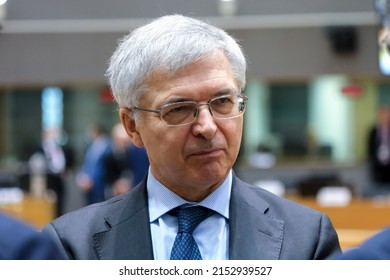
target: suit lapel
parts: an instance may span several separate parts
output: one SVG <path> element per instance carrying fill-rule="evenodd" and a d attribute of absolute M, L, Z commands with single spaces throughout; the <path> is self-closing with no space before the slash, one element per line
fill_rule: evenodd
<path fill-rule="evenodd" d="M 230 206 L 229 231 L 230 231 L 229 246 L 229 259 L 265 259 L 270 260 L 279 258 L 282 246 L 284 222 L 267 215 L 268 205 L 253 188 L 255 187 L 246 184 L 234 176 Z M 126 195 L 118 202 L 121 207 L 114 207 L 112 212 L 109 211 L 101 222 L 107 225 L 109 229 L 94 234 L 94 243 L 99 259 L 120 259 L 132 260 L 136 259 L 153 260 L 153 252 L 150 229 L 148 208 L 147 204 L 146 179 L 141 184 Z"/>
<path fill-rule="evenodd" d="M 282 245 L 284 222 L 267 215 L 268 205 L 252 188 L 254 187 L 244 183 L 235 177 L 233 181 L 231 201 L 230 204 L 230 212 L 229 225 L 230 231 L 229 250 L 230 259 L 266 259 L 268 260 L 279 259 Z"/>
<path fill-rule="evenodd" d="M 94 235 L 94 240 L 97 252 L 100 259 L 121 259 L 132 260 L 137 259 L 142 260 L 153 259 L 153 252 L 151 238 L 147 201 L 146 186 L 146 179 L 140 185 L 134 189 L 120 201 L 120 207 L 115 207 L 113 213 L 108 213 L 104 220 L 109 227 L 108 231 L 98 232 Z"/>

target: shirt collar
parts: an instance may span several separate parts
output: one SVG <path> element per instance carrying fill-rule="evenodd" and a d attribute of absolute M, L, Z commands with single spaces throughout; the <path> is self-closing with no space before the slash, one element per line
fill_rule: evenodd
<path fill-rule="evenodd" d="M 187 204 L 203 206 L 212 210 L 229 219 L 229 207 L 232 182 L 232 171 L 229 172 L 227 177 L 221 185 L 202 201 L 198 203 L 189 202 L 179 196 L 160 183 L 153 175 L 149 168 L 147 180 L 148 202 L 149 208 L 150 222 L 153 222 L 171 210 L 181 205 Z"/>

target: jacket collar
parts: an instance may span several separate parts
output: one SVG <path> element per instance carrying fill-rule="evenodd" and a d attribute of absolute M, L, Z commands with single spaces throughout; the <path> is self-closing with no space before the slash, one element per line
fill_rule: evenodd
<path fill-rule="evenodd" d="M 266 214 L 269 206 L 254 189 L 256 187 L 246 184 L 233 175 L 233 180 L 231 200 L 230 204 L 229 235 L 229 259 L 265 259 L 270 260 L 279 258 L 282 246 L 284 222 L 274 218 Z M 99 259 L 144 260 L 153 260 L 153 254 L 147 200 L 146 183 L 146 179 L 129 193 L 123 196 L 119 202 L 120 208 L 116 207 L 105 216 L 104 221 L 110 229 L 94 234 L 94 243 Z"/>
<path fill-rule="evenodd" d="M 229 228 L 230 232 L 229 249 L 229 253 L 230 259 L 263 259 L 270 260 L 279 259 L 282 246 L 284 222 L 266 214 L 269 208 L 268 203 L 264 201 L 254 186 L 249 185 L 234 177 L 230 207 L 230 213 Z"/>
<path fill-rule="evenodd" d="M 94 243 L 99 259 L 140 260 L 153 260 L 153 255 L 147 201 L 146 180 L 144 180 L 128 194 L 124 195 L 119 203 L 120 207 L 115 207 L 111 213 L 108 213 L 104 219 L 109 228 L 108 230 L 94 234 Z"/>

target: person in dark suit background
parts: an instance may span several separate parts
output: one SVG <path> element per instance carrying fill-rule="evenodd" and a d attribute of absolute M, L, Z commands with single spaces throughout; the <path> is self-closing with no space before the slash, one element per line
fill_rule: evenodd
<path fill-rule="evenodd" d="M 53 241 L 48 236 L 40 234 L 39 232 L 30 226 L 16 219 L 1 213 L 0 214 L 0 260 L 58 260 L 65 259 L 65 257 Z"/>
<path fill-rule="evenodd" d="M 388 105 L 382 104 L 378 109 L 376 122 L 370 130 L 368 136 L 367 146 L 370 172 L 373 182 L 390 190 L 390 109 Z M 340 254 L 336 255 L 335 259 L 340 260 L 390 260 L 390 227 L 386 227 L 366 240 L 359 246 L 347 250 Z M 379 0 L 375 1 L 376 11 L 381 20 L 382 25 L 381 36 L 381 47 L 383 51 L 390 52 L 389 8 L 388 1 L 383 1 Z"/>
<path fill-rule="evenodd" d="M 347 250 L 341 254 L 336 257 L 336 259 L 343 260 L 390 260 L 390 226 L 380 231 L 376 234 L 371 237 L 366 241 L 358 247 Z"/>
<path fill-rule="evenodd" d="M 390 110 L 388 106 L 383 105 L 378 109 L 377 121 L 375 125 L 370 129 L 368 137 L 368 152 L 369 168 L 371 177 L 374 183 L 379 186 L 386 186 L 390 188 Z"/>
<path fill-rule="evenodd" d="M 105 129 L 100 123 L 91 123 L 87 128 L 86 132 L 91 141 L 87 147 L 83 161 L 79 171 L 76 173 L 76 183 L 85 196 L 85 202 L 87 205 L 106 200 L 106 185 L 107 187 L 106 174 L 104 168 L 104 157 L 110 146 L 110 140 L 106 133 Z"/>
<path fill-rule="evenodd" d="M 381 105 L 377 114 L 377 122 L 370 130 L 368 138 L 368 152 L 370 173 L 372 181 L 375 183 L 376 191 L 380 189 L 389 192 L 390 190 L 390 108 L 386 105 Z M 352 259 L 369 260 L 390 260 L 390 228 L 386 228 L 376 234 L 363 243 L 361 246 L 350 249 L 337 256 L 337 259 L 354 260 Z"/>
<path fill-rule="evenodd" d="M 148 169 L 149 163 L 146 152 L 144 148 L 139 148 L 132 144 L 121 122 L 112 127 L 111 138 L 111 145 L 104 157 L 104 162 L 107 184 L 108 184 L 107 197 L 119 195 L 130 191 L 135 185 L 139 184 L 146 174 Z"/>
<path fill-rule="evenodd" d="M 57 127 L 48 127 L 43 130 L 40 143 L 34 145 L 30 149 L 28 163 L 26 168 L 19 171 L 18 175 L 21 188 L 25 191 L 34 196 L 33 183 L 35 175 L 44 176 L 45 188 L 46 191 L 50 190 L 56 195 L 56 217 L 60 216 L 65 213 L 66 196 L 67 190 L 66 176 L 74 167 L 74 156 L 73 149 L 63 139 L 67 139 L 65 131 Z"/>
<path fill-rule="evenodd" d="M 245 85 L 246 60 L 241 48 L 233 38 L 221 29 L 196 19 L 180 15 L 170 15 L 159 18 L 135 30 L 123 39 L 111 58 L 107 74 L 114 97 L 119 106 L 120 119 L 134 145 L 146 148 L 150 163 L 150 167 L 146 178 L 130 192 L 103 202 L 71 212 L 53 221 L 44 228 L 44 232 L 51 235 L 63 249 L 70 259 L 319 259 L 326 259 L 341 251 L 336 231 L 328 217 L 322 213 L 276 196 L 265 190 L 241 181 L 232 170 L 240 149 L 243 127 L 243 120 L 247 99 L 243 92 Z M 188 219 L 199 218 L 198 224 L 189 229 L 183 229 L 182 216 Z M 179 245 L 182 240 L 190 243 L 192 249 Z"/>
<path fill-rule="evenodd" d="M 390 190 L 390 110 L 389 105 L 381 104 L 377 112 L 377 120 L 368 133 L 367 148 L 369 165 L 369 169 L 372 181 L 379 187 L 384 187 Z M 340 254 L 336 255 L 335 259 L 340 260 L 390 260 L 390 227 L 387 227 L 370 237 L 359 246 L 347 250 Z M 379 0 L 375 1 L 376 11 L 381 20 L 382 28 L 381 33 L 382 37 L 380 42 L 382 50 L 388 52 L 390 51 L 389 7 L 387 0 Z"/>

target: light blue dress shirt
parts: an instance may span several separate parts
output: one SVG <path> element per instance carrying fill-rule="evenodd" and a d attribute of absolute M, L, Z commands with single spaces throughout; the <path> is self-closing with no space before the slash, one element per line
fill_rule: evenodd
<path fill-rule="evenodd" d="M 185 204 L 198 205 L 214 210 L 215 213 L 202 222 L 194 231 L 193 235 L 199 247 L 203 260 L 223 260 L 228 259 L 229 253 L 229 248 L 228 244 L 229 240 L 229 206 L 232 182 L 232 171 L 230 171 L 225 181 L 212 193 L 202 201 L 198 203 L 189 202 L 185 200 L 171 191 L 163 185 L 153 176 L 149 170 L 147 185 L 149 209 L 151 231 L 154 257 L 157 260 L 169 260 L 172 247 L 177 233 L 178 227 L 177 218 L 167 213 L 178 206 Z"/>

